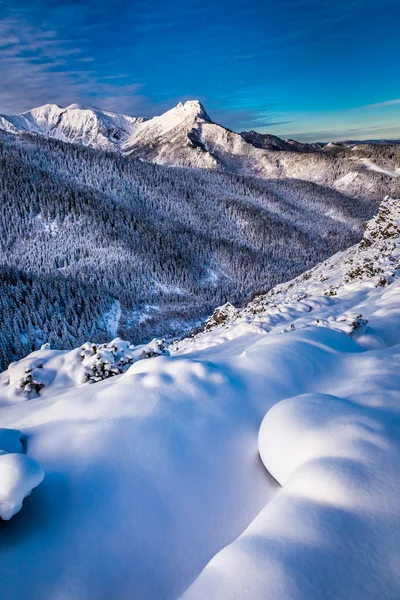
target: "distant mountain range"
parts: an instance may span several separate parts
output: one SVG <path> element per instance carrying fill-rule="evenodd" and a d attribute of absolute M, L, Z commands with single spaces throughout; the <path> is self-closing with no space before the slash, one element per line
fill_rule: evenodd
<path fill-rule="evenodd" d="M 367 142 L 346 142 L 331 144 L 298 142 L 294 140 L 283 140 L 277 136 L 248 131 L 239 134 L 213 122 L 200 102 L 194 100 L 181 103 L 161 115 L 150 119 L 129 116 L 99 109 L 88 108 L 75 104 L 62 108 L 54 104 L 48 104 L 14 116 L 0 115 L 0 129 L 16 134 L 30 133 L 69 142 L 77 143 L 97 149 L 109 150 L 134 156 L 152 162 L 165 165 L 207 168 L 219 168 L 258 175 L 270 174 L 264 151 L 272 151 L 306 153 L 320 153 L 329 149 L 345 147 Z"/>
<path fill-rule="evenodd" d="M 259 134 L 253 131 L 238 134 L 213 122 L 200 102 L 195 100 L 180 104 L 160 116 L 149 119 L 124 115 L 98 109 L 88 108 L 75 104 L 62 108 L 53 104 L 48 104 L 14 116 L 0 115 L 0 128 L 13 134 L 29 133 L 49 137 L 63 141 L 77 143 L 97 149 L 110 150 L 132 155 L 155 163 L 181 166 L 215 168 L 226 166 L 226 153 L 236 157 L 250 155 L 253 166 L 259 168 L 260 156 L 259 150 L 310 152 L 322 151 L 322 147 L 316 144 L 305 144 L 290 140 L 285 141 L 276 136 Z M 258 150 L 253 152 L 252 147 Z"/>

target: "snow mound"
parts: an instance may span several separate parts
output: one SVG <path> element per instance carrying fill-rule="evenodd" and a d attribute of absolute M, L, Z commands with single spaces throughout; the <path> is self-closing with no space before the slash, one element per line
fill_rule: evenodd
<path fill-rule="evenodd" d="M 0 431 L 0 518 L 7 521 L 21 509 L 24 498 L 30 494 L 32 490 L 40 484 L 44 477 L 44 471 L 37 462 L 33 459 L 24 455 L 25 450 L 23 441 L 24 437 L 21 432 L 17 430 L 1 428 Z"/>
<path fill-rule="evenodd" d="M 400 491 L 398 468 L 400 457 L 400 439 L 388 415 L 342 398 L 324 394 L 307 394 L 278 402 L 266 415 L 259 431 L 259 449 L 264 465 L 283 487 L 239 538 L 215 557 L 184 596 L 184 600 L 248 598 L 254 600 L 269 598 L 276 600 L 362 599 L 397 598 L 399 589 L 398 561 L 399 547 L 393 528 L 399 526 L 398 498 Z M 382 387 L 382 397 L 388 394 Z"/>
<path fill-rule="evenodd" d="M 61 393 L 72 387 L 77 387 L 86 383 L 95 383 L 126 372 L 133 363 L 141 360 L 169 354 L 165 340 L 154 339 L 147 344 L 135 346 L 130 343 L 117 337 L 109 343 L 99 344 L 87 342 L 80 347 L 71 351 L 50 350 L 50 344 L 44 344 L 40 350 L 33 352 L 22 360 L 10 364 L 7 370 L 0 375 L 0 387 L 3 386 L 3 391 L 0 395 L 0 405 L 5 404 L 22 402 L 40 397 L 44 398 Z"/>
<path fill-rule="evenodd" d="M 320 460 L 340 461 L 344 459 L 364 461 L 367 455 L 370 461 L 379 448 L 379 434 L 383 426 L 367 412 L 353 403 L 325 394 L 310 394 L 285 400 L 278 403 L 268 411 L 261 425 L 258 439 L 260 456 L 266 468 L 283 487 L 297 474 L 299 470 L 309 464 L 316 466 Z M 327 493 L 326 497 L 318 499 L 332 504 L 345 501 L 340 496 L 340 485 L 336 490 L 336 496 L 333 488 L 321 486 L 320 494 Z M 311 489 L 309 485 L 305 485 L 303 493 L 311 495 L 318 493 L 317 489 Z"/>
<path fill-rule="evenodd" d="M 21 510 L 24 498 L 30 494 L 33 488 L 37 487 L 42 481 L 44 477 L 44 472 L 38 463 L 31 458 L 21 454 L 11 453 L 0 455 L 0 517 L 4 520 L 8 520 Z"/>

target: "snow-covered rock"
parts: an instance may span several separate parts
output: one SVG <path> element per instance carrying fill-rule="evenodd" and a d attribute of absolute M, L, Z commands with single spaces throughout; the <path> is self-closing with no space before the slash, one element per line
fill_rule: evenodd
<path fill-rule="evenodd" d="M 204 326 L 206 330 L 210 330 L 219 325 L 232 321 L 236 317 L 238 310 L 230 303 L 228 302 L 223 305 L 216 308 L 211 316 L 207 320 Z"/>
<path fill-rule="evenodd" d="M 367 248 L 371 246 L 377 241 L 388 240 L 391 238 L 395 238 L 400 236 L 400 206 L 398 201 L 387 197 L 380 205 L 377 215 L 367 223 L 363 238 L 361 245 L 362 248 Z"/>

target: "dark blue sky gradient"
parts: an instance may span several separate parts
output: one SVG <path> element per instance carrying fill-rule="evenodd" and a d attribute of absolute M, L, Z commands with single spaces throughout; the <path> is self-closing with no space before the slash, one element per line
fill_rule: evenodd
<path fill-rule="evenodd" d="M 0 0 L 0 112 L 15 113 L 50 101 L 63 105 L 75 102 L 143 116 L 158 114 L 182 100 L 197 98 L 203 102 L 212 118 L 236 130 L 250 129 L 310 140 L 357 138 L 400 137 L 400 37 L 398 32 L 400 20 L 400 0 L 262 0 L 201 1 L 163 0 L 107 1 Z"/>

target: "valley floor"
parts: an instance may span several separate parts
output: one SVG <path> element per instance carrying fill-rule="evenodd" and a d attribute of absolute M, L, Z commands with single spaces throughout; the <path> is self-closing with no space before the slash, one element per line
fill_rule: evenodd
<path fill-rule="evenodd" d="M 369 228 L 368 248 L 356 247 L 341 253 L 289 284 L 282 285 L 210 331 L 173 345 L 170 355 L 136 362 L 123 374 L 92 385 L 78 385 L 71 375 L 71 365 L 80 365 L 79 352 L 39 350 L 13 368 L 33 368 L 41 361 L 50 381 L 37 398 L 25 401 L 6 372 L 1 377 L 0 427 L 20 430 L 25 437 L 25 451 L 45 470 L 45 478 L 11 520 L 0 522 L 0 596 L 9 600 L 132 600 L 213 600 L 301 600 L 397 599 L 400 595 L 400 277 L 400 226 L 398 201 L 387 201 Z"/>

